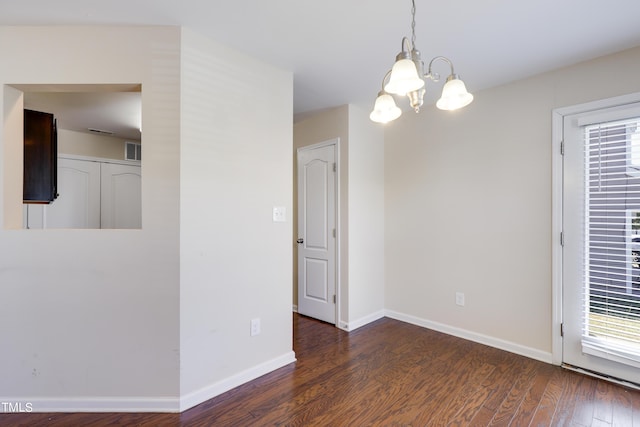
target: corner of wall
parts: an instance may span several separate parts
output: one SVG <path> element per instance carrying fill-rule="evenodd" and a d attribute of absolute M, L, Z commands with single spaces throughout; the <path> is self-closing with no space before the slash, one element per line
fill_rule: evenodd
<path fill-rule="evenodd" d="M 291 279 L 292 235 L 291 227 L 293 79 L 292 73 L 259 61 L 191 30 L 183 30 L 181 43 L 180 176 L 180 405 L 183 410 L 295 360 L 292 348 Z M 284 223 L 271 220 L 273 206 L 284 206 L 288 218 Z M 250 335 L 250 321 L 257 318 L 261 321 L 261 333 Z M 250 108 L 238 100 L 251 98 Z"/>

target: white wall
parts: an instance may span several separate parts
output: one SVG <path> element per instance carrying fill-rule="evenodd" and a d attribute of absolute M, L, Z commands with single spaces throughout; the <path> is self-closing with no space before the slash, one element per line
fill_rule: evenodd
<path fill-rule="evenodd" d="M 292 235 L 290 223 L 273 223 L 272 206 L 283 206 L 292 213 L 292 74 L 269 67 L 178 27 L 0 27 L 0 84 L 64 84 L 141 83 L 145 153 L 143 163 L 143 228 L 139 230 L 22 230 L 13 223 L 14 212 L 21 212 L 21 157 L 22 95 L 8 86 L 3 86 L 1 191 L 0 270 L 0 323 L 7 325 L 0 354 L 0 401 L 31 401 L 35 411 L 58 410 L 147 410 L 174 411 L 185 409 L 262 374 L 295 360 L 292 349 L 291 286 Z M 262 334 L 250 338 L 249 325 L 252 318 L 262 319 Z"/>
<path fill-rule="evenodd" d="M 253 60 L 185 30 L 182 38 L 181 163 L 181 243 L 180 337 L 182 410 L 260 375 L 293 361 L 291 300 L 292 296 L 292 141 L 293 93 L 292 74 Z M 286 223 L 273 223 L 271 210 L 275 206 L 284 206 L 288 214 Z M 250 337 L 250 320 L 254 318 L 261 318 L 261 334 Z"/>
<path fill-rule="evenodd" d="M 291 295 L 292 223 L 273 223 L 272 206 L 283 206 L 292 213 L 292 74 L 269 67 L 180 28 L 162 27 L 5 27 L 0 29 L 0 84 L 25 84 L 142 83 L 142 112 L 146 143 L 143 164 L 143 230 L 13 230 L 12 213 L 21 211 L 21 160 L 21 95 L 14 89 L 3 85 L 2 178 L 0 248 L 0 323 L 15 326 L 6 330 L 0 355 L 0 401 L 32 401 L 34 410 L 149 410 L 172 411 L 184 409 L 296 359 L 292 349 Z M 262 320 L 262 334 L 249 337 L 249 323 L 254 317 Z"/>
<path fill-rule="evenodd" d="M 349 277 L 348 281 L 349 305 L 348 321 L 350 330 L 363 325 L 384 315 L 384 137 L 382 127 L 370 121 L 369 112 L 353 105 L 349 105 L 348 188 L 349 235 L 348 240 Z"/>
<path fill-rule="evenodd" d="M 154 27 L 0 27 L 0 89 L 7 108 L 8 84 L 52 84 L 142 83 L 145 138 L 154 143 L 145 147 L 143 191 L 143 230 L 0 230 L 0 324 L 4 325 L 0 355 L 0 401 L 14 401 L 21 398 L 32 401 L 34 410 L 141 410 L 177 408 L 179 387 L 179 29 Z M 23 209 L 20 200 L 13 196 L 22 183 L 21 167 L 7 167 L 10 163 L 20 164 L 21 133 L 2 111 L 1 174 L 4 179 L 0 192 L 3 216 Z"/>
<path fill-rule="evenodd" d="M 426 108 L 418 115 L 408 111 L 397 121 L 387 126 L 385 134 L 385 192 L 386 308 L 391 316 L 480 340 L 544 360 L 551 360 L 551 113 L 554 108 L 640 91 L 640 52 L 638 48 L 477 93 L 474 103 L 463 110 L 452 113 Z M 466 307 L 455 305 L 455 291 L 465 292 Z"/>

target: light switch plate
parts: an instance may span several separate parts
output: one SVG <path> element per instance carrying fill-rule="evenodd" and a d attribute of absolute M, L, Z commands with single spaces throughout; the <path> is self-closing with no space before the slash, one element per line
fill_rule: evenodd
<path fill-rule="evenodd" d="M 286 207 L 279 207 L 275 206 L 277 207 L 273 207 L 273 222 L 286 222 Z"/>
<path fill-rule="evenodd" d="M 253 336 L 259 335 L 261 331 L 261 323 L 260 318 L 253 318 L 255 319 L 251 319 L 250 325 L 251 323 L 250 335 Z"/>
<path fill-rule="evenodd" d="M 455 297 L 457 306 L 464 306 L 465 304 L 465 297 L 464 293 L 460 292 L 456 292 Z"/>

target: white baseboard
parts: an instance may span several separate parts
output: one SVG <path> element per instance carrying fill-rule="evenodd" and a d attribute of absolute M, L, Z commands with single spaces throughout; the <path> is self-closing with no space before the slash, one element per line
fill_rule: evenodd
<path fill-rule="evenodd" d="M 477 333 L 463 329 L 435 322 L 390 310 L 385 310 L 385 316 L 394 319 L 402 321 L 433 330 L 489 346 L 551 364 L 553 359 L 552 353 L 539 350 L 497 338 Z"/>
<path fill-rule="evenodd" d="M 296 361 L 295 353 L 291 351 L 281 356 L 244 371 L 224 380 L 188 394 L 179 398 L 160 397 L 156 398 L 132 397 L 88 397 L 48 398 L 32 398 L 0 397 L 0 402 L 7 402 L 5 406 L 0 406 L 0 414 L 20 411 L 37 413 L 50 412 L 142 412 L 175 413 L 181 412 L 243 384 L 284 366 Z"/>
<path fill-rule="evenodd" d="M 359 328 L 382 318 L 385 317 L 385 310 L 381 310 L 350 322 L 340 322 L 339 328 L 349 332 Z"/>
<path fill-rule="evenodd" d="M 371 314 L 351 322 L 347 322 L 340 319 L 335 326 L 345 331 L 349 332 L 361 327 L 367 324 L 385 317 L 385 313 L 384 309 L 379 311 Z M 293 304 L 293 312 L 297 313 L 298 306 Z"/>
<path fill-rule="evenodd" d="M 108 397 L 31 398 L 0 397 L 0 402 L 7 402 L 6 408 L 0 407 L 0 414 L 7 413 L 12 413 L 16 411 L 37 413 L 50 412 L 150 412 L 175 413 L 179 412 L 179 398 L 173 398 L 110 397 Z"/>
<path fill-rule="evenodd" d="M 295 353 L 292 351 L 281 356 L 251 368 L 223 380 L 182 396 L 180 399 L 179 411 L 182 412 L 245 383 L 255 379 L 266 374 L 296 361 Z"/>
<path fill-rule="evenodd" d="M 291 351 L 281 356 L 246 370 L 221 381 L 192 392 L 178 398 L 101 397 L 79 398 L 75 397 L 65 398 L 28 398 L 0 397 L 0 402 L 20 403 L 22 408 L 28 407 L 33 412 L 149 412 L 175 413 L 184 411 L 243 384 L 296 361 L 295 353 Z M 383 317 L 387 317 L 486 345 L 547 363 L 553 363 L 552 354 L 511 342 L 477 333 L 390 310 L 382 310 L 351 322 L 340 322 L 339 327 L 347 331 L 352 331 Z M 4 413 L 1 406 L 0 413 Z"/>

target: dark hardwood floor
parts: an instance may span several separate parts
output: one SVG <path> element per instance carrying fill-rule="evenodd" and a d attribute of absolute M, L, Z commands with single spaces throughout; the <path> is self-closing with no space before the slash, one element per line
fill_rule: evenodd
<path fill-rule="evenodd" d="M 640 426 L 640 392 L 523 357 L 390 319 L 385 318 L 349 333 L 312 319 L 294 315 L 294 347 L 298 361 L 208 401 L 181 414 L 0 414 L 1 426 L 174 426 L 428 426 Z"/>

